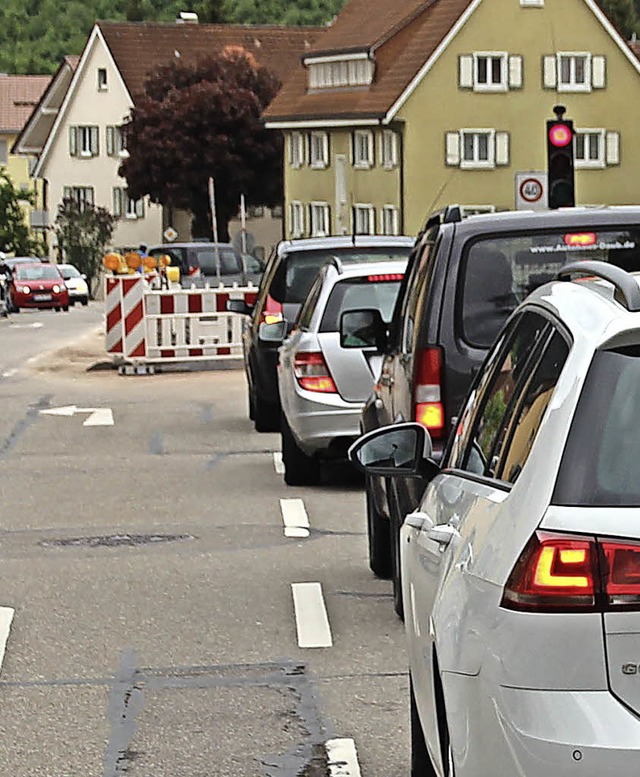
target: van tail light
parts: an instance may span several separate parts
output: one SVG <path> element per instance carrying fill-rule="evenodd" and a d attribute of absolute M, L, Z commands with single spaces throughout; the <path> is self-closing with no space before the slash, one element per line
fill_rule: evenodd
<path fill-rule="evenodd" d="M 538 531 L 533 536 L 523 551 L 508 580 L 503 593 L 502 606 L 508 609 L 548 612 L 559 611 L 588 611 L 620 609 L 640 609 L 640 542 L 621 541 Z"/>
<path fill-rule="evenodd" d="M 294 374 L 300 386 L 305 390 L 324 393 L 337 393 L 337 389 L 328 368 L 325 358 L 321 352 L 300 352 L 295 355 L 294 364 Z"/>
<path fill-rule="evenodd" d="M 260 315 L 259 322 L 257 323 L 276 323 L 283 320 L 283 311 L 282 304 L 273 299 L 269 294 L 267 296 L 264 307 Z"/>
<path fill-rule="evenodd" d="M 415 358 L 415 385 L 414 394 L 415 420 L 427 428 L 433 440 L 442 440 L 445 436 L 445 419 L 444 406 L 442 400 L 442 381 L 443 365 L 441 348 L 436 347 L 430 347 L 422 349 L 418 349 Z"/>

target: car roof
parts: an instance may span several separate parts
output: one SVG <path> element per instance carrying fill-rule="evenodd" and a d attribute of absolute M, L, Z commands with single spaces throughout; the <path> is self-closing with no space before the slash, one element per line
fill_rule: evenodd
<path fill-rule="evenodd" d="M 415 237 L 403 236 L 346 235 L 342 236 L 318 237 L 282 240 L 276 248 L 279 255 L 295 251 L 314 250 L 330 248 L 388 247 L 400 246 L 405 247 L 412 247 L 415 243 Z"/>
<path fill-rule="evenodd" d="M 535 230 L 554 228 L 571 228 L 577 226 L 613 226 L 635 224 L 640 225 L 640 206 L 597 206 L 593 207 L 580 207 L 541 211 L 507 211 L 470 215 L 459 221 L 451 222 L 462 235 L 476 234 L 480 231 L 516 231 L 520 229 Z"/>

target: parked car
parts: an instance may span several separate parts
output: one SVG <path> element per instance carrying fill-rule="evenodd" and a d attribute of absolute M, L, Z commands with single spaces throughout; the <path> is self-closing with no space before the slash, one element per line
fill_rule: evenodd
<path fill-rule="evenodd" d="M 258 340 L 258 332 L 261 324 L 283 320 L 294 321 L 319 269 L 332 257 L 338 257 L 343 264 L 367 261 L 382 261 L 408 258 L 416 238 L 384 236 L 345 236 L 341 237 L 311 238 L 281 241 L 268 259 L 255 304 L 251 306 L 240 300 L 229 300 L 227 310 L 248 315 L 249 319 L 243 333 L 244 363 L 247 378 L 249 414 L 258 432 L 280 431 L 280 405 L 277 381 L 278 344 Z"/>
<path fill-rule="evenodd" d="M 81 303 L 84 306 L 88 305 L 89 297 L 89 290 L 86 275 L 81 273 L 74 265 L 68 264 L 58 264 L 57 266 L 64 279 L 67 288 L 69 292 L 70 305 L 74 305 L 76 301 Z"/>
<path fill-rule="evenodd" d="M 45 257 L 25 256 L 17 256 L 12 257 L 6 257 L 4 261 L 8 266 L 12 268 L 19 264 L 49 263 L 49 259 Z"/>
<path fill-rule="evenodd" d="M 412 777 L 511 775 L 599 777 L 604 774 L 636 775 L 640 758 L 640 573 L 640 434 L 636 420 L 640 399 L 640 277 L 600 261 L 581 261 L 566 266 L 557 280 L 533 292 L 510 318 L 473 383 L 439 466 L 431 457 L 432 443 L 425 427 L 412 421 L 370 433 L 355 444 L 350 455 L 371 474 L 420 478 L 428 483 L 418 510 L 407 515 L 401 533 L 401 557 L 410 675 Z"/>
<path fill-rule="evenodd" d="M 63 277 L 55 264 L 35 263 L 17 263 L 14 268 L 13 276 L 9 290 L 12 312 L 19 312 L 20 308 L 52 308 L 57 311 L 63 310 L 67 311 L 70 303 L 69 296 Z"/>
<path fill-rule="evenodd" d="M 262 266 L 256 258 L 251 265 L 230 243 L 216 243 L 200 241 L 182 243 L 170 243 L 153 246 L 147 249 L 148 255 L 158 258 L 163 255 L 171 256 L 171 265 L 180 267 L 181 283 L 184 287 L 194 285 L 200 287 L 206 284 L 215 285 L 222 283 L 226 285 L 238 284 L 244 286 L 250 282 L 257 286 L 262 275 Z"/>
<path fill-rule="evenodd" d="M 358 437 L 362 407 L 379 372 L 380 358 L 376 351 L 376 335 L 390 319 L 407 261 L 372 262 L 344 265 L 335 257 L 318 274 L 300 311 L 294 329 L 279 350 L 278 387 L 281 404 L 281 440 L 285 482 L 289 485 L 313 485 L 319 481 L 322 460 L 345 459 L 349 446 Z M 281 343 L 289 327 L 284 319 L 279 323 L 262 324 L 259 331 L 260 341 Z M 359 313 L 362 307 L 378 311 L 379 327 L 363 325 Z"/>
<path fill-rule="evenodd" d="M 601 259 L 626 267 L 640 267 L 640 207 L 574 208 L 543 212 L 516 212 L 475 215 L 462 219 L 459 207 L 451 206 L 429 218 L 409 263 L 384 348 L 381 374 L 363 411 L 362 428 L 365 432 L 396 422 L 419 421 L 429 429 L 436 457 L 440 456 L 453 422 L 470 384 L 507 317 L 527 294 L 554 276 L 562 265 L 573 259 Z M 392 577 L 396 612 L 402 616 L 402 591 L 399 560 L 399 535 L 403 517 L 419 505 L 424 486 L 420 480 L 397 478 L 390 482 L 378 476 L 365 479 L 370 568 L 381 577 Z"/>

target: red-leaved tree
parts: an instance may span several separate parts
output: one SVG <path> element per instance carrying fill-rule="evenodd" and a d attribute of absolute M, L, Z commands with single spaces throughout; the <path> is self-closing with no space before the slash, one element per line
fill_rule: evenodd
<path fill-rule="evenodd" d="M 261 121 L 261 113 L 278 91 L 280 84 L 276 76 L 256 62 L 252 55 L 240 48 L 229 47 L 220 54 L 189 65 L 173 62 L 158 69 L 145 84 L 145 94 L 138 100 L 124 129 L 126 147 L 129 155 L 120 165 L 119 174 L 126 179 L 130 197 L 137 198 L 148 195 L 153 202 L 192 212 L 194 236 L 212 235 L 207 179 L 213 176 L 215 183 L 217 222 L 219 239 L 228 240 L 228 221 L 238 213 L 240 196 L 244 194 L 248 205 L 276 206 L 283 201 L 281 133 L 265 129 Z"/>

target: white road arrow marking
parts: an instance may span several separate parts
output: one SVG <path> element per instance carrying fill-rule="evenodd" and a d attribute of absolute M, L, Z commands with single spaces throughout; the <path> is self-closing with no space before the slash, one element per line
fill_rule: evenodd
<path fill-rule="evenodd" d="M 10 631 L 11 624 L 14 616 L 14 609 L 9 607 L 0 607 L 0 668 L 1 668 L 4 657 L 6 646 Z"/>
<path fill-rule="evenodd" d="M 79 413 L 90 414 L 83 424 L 83 426 L 113 426 L 114 422 L 113 411 L 109 408 L 81 408 L 73 405 L 54 408 L 50 408 L 40 411 L 40 414 L 58 416 L 71 417 Z"/>

